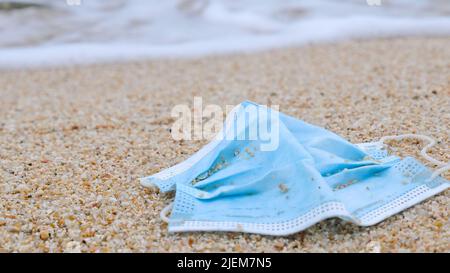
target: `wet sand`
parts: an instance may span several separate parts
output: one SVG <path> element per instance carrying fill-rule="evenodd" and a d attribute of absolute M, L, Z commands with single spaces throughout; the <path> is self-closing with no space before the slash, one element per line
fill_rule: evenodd
<path fill-rule="evenodd" d="M 351 252 L 372 251 L 393 252 L 450 252 L 449 190 L 371 227 L 361 227 L 335 219 L 326 220 L 294 235 L 283 237 L 275 237 L 236 233 L 191 233 L 167 234 L 167 225 L 159 219 L 159 211 L 173 199 L 173 195 L 159 195 L 141 187 L 136 179 L 149 175 L 183 160 L 204 145 L 207 141 L 174 141 L 169 131 L 172 125 L 171 110 L 177 103 L 192 106 L 193 96 L 201 96 L 206 104 L 236 104 L 247 99 L 263 104 L 279 104 L 280 111 L 333 131 L 355 143 L 376 140 L 382 136 L 405 133 L 428 134 L 441 142 L 431 150 L 431 155 L 443 161 L 449 161 L 450 101 L 450 38 L 401 38 L 397 39 L 347 42 L 325 45 L 316 45 L 248 54 L 208 57 L 192 60 L 160 60 L 127 64 L 108 64 L 79 67 L 7 71 L 0 71 L 0 252 L 153 252 L 194 251 L 279 252 Z M 417 156 L 420 145 L 415 140 L 395 144 L 397 154 Z M 450 178 L 448 171 L 444 176 Z"/>

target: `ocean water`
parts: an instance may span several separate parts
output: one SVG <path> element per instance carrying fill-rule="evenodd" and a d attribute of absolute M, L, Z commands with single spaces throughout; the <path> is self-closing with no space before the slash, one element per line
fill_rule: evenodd
<path fill-rule="evenodd" d="M 120 61 L 167 57 L 188 57 L 235 52 L 251 51 L 321 42 L 330 42 L 345 39 L 359 38 L 430 35 L 435 36 L 450 36 L 450 0 L 265 0 L 50 0 L 15 1 L 0 1 L 0 67 L 22 67 Z"/>

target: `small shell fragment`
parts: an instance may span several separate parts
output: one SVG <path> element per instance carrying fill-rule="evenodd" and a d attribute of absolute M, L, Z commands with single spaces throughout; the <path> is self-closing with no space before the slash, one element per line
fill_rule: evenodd
<path fill-rule="evenodd" d="M 288 192 L 289 190 L 287 186 L 283 183 L 280 183 L 278 186 L 281 192 L 284 193 Z"/>

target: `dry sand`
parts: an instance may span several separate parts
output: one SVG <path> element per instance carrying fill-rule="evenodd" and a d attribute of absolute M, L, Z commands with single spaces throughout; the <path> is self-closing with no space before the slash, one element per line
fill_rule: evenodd
<path fill-rule="evenodd" d="M 413 38 L 340 43 L 332 45 L 317 45 L 245 55 L 209 57 L 193 60 L 150 61 L 146 63 L 102 65 L 29 71 L 1 71 L 0 79 L 0 250 L 5 252 L 20 251 L 44 252 L 79 251 L 87 252 L 246 251 L 344 252 L 380 250 L 384 252 L 415 251 L 450 252 L 450 229 L 449 216 L 450 190 L 445 192 L 371 227 L 360 227 L 335 219 L 325 221 L 287 238 L 234 233 L 198 233 L 168 234 L 166 225 L 159 218 L 159 211 L 172 200 L 173 195 L 160 196 L 141 187 L 136 178 L 151 174 L 181 161 L 204 145 L 205 141 L 173 141 L 169 132 L 172 122 L 170 111 L 174 105 L 183 103 L 192 105 L 193 96 L 203 96 L 204 103 L 235 104 L 247 99 L 263 104 L 279 104 L 281 111 L 331 130 L 354 142 L 372 141 L 386 134 L 424 133 L 441 141 L 430 153 L 441 160 L 449 161 L 450 93 L 450 38 Z M 409 141 L 397 145 L 400 153 L 417 155 L 417 142 Z"/>

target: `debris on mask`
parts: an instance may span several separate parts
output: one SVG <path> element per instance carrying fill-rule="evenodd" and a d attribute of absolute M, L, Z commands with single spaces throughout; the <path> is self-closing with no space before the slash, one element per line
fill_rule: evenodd
<path fill-rule="evenodd" d="M 334 191 L 343 189 L 358 182 L 358 180 L 354 179 L 352 180 L 351 180 L 346 183 L 340 184 L 334 187 L 333 191 L 334 189 Z"/>
<path fill-rule="evenodd" d="M 191 182 L 192 185 L 194 185 L 203 180 L 204 180 L 208 177 L 208 173 L 207 172 L 198 176 L 194 179 Z"/>
<path fill-rule="evenodd" d="M 282 193 L 285 193 L 289 191 L 288 187 L 283 183 L 280 183 L 278 186 L 278 187 Z"/>
<path fill-rule="evenodd" d="M 228 166 L 228 164 L 223 156 L 222 158 L 221 156 L 221 161 L 217 163 L 206 172 L 201 174 L 194 179 L 192 180 L 191 184 L 194 185 L 201 181 L 206 179 L 212 175 L 220 170 L 221 170 L 227 166 Z"/>
<path fill-rule="evenodd" d="M 250 157 L 254 157 L 254 153 L 248 148 L 245 148 L 245 151 Z"/>

